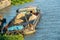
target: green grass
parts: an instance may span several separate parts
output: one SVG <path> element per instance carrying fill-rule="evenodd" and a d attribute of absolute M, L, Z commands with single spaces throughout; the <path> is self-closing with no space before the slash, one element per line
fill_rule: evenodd
<path fill-rule="evenodd" d="M 24 4 L 25 3 L 32 2 L 34 0 L 11 0 L 11 4 L 14 5 Z"/>
<path fill-rule="evenodd" d="M 0 36 L 0 40 L 24 40 L 23 36 L 21 34 L 17 35 L 8 35 L 4 34 L 3 37 L 1 34 Z"/>

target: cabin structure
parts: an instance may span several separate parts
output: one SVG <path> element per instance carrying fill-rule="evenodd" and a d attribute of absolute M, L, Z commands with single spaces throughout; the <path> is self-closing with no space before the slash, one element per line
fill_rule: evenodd
<path fill-rule="evenodd" d="M 11 0 L 0 0 L 0 9 L 2 9 L 10 5 L 11 5 Z"/>

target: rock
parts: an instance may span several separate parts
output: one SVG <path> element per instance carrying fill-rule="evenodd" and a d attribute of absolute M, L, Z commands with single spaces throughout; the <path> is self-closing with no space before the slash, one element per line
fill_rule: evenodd
<path fill-rule="evenodd" d="M 0 9 L 2 9 L 10 5 L 11 5 L 11 0 L 3 0 L 1 1 L 0 2 Z"/>

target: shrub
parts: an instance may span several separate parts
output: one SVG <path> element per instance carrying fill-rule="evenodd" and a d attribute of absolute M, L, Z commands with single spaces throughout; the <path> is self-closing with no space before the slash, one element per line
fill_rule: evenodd
<path fill-rule="evenodd" d="M 21 34 L 17 35 L 8 35 L 4 34 L 6 35 L 0 35 L 0 40 L 24 40 L 23 36 Z"/>
<path fill-rule="evenodd" d="M 11 4 L 13 5 L 22 4 L 33 1 L 34 0 L 11 0 Z"/>

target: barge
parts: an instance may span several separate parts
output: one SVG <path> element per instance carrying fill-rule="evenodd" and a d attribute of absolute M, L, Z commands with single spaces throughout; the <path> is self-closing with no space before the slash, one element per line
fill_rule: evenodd
<path fill-rule="evenodd" d="M 27 35 L 27 34 L 31 34 L 36 32 L 36 29 L 35 29 L 39 21 L 40 17 L 40 9 L 36 7 L 25 7 L 27 8 L 19 9 L 18 8 L 17 13 L 15 17 L 3 28 L 3 32 L 7 34 L 19 34 L 19 33 Z"/>

